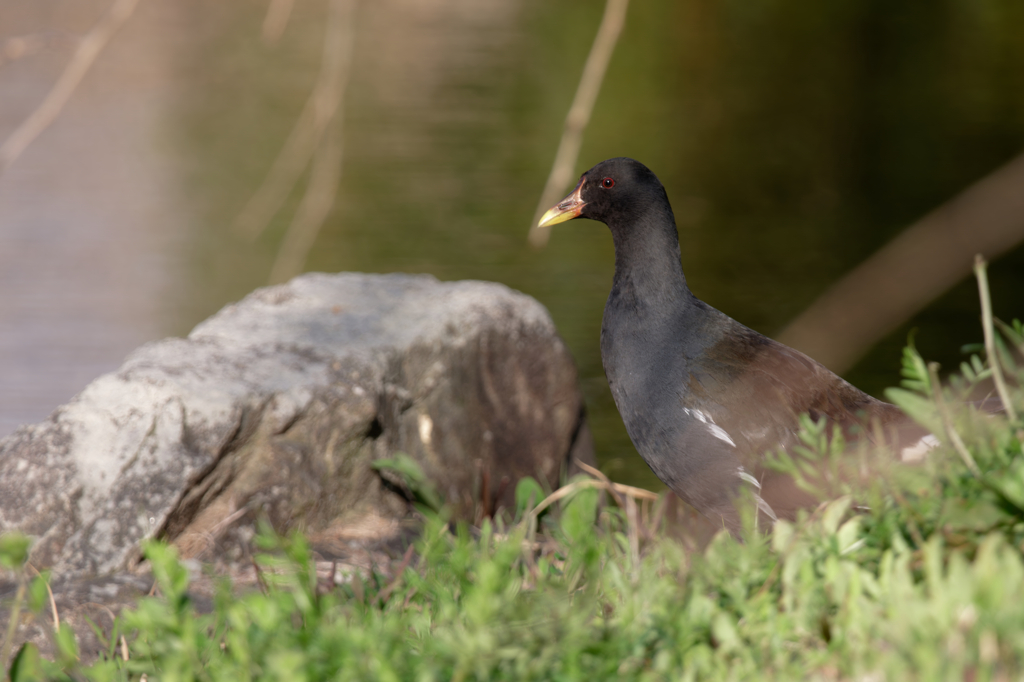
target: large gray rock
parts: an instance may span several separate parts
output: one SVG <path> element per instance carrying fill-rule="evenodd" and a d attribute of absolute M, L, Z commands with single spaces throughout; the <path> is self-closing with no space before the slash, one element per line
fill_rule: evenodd
<path fill-rule="evenodd" d="M 65 575 L 114 572 L 135 561 L 141 538 L 158 535 L 177 541 L 184 555 L 209 561 L 240 550 L 258 516 L 265 516 L 280 530 L 297 527 L 346 542 L 368 527 L 395 530 L 409 508 L 400 487 L 370 467 L 373 460 L 402 451 L 415 458 L 458 516 L 469 517 L 510 505 L 516 480 L 529 474 L 554 487 L 574 457 L 593 461 L 574 364 L 544 308 L 533 299 L 495 283 L 439 281 L 427 276 L 339 274 L 308 274 L 285 285 L 261 289 L 202 323 L 185 339 L 168 339 L 138 348 L 117 372 L 100 377 L 43 423 L 23 427 L 0 443 L 0 532 L 16 528 L 36 537 L 31 561 Z"/>

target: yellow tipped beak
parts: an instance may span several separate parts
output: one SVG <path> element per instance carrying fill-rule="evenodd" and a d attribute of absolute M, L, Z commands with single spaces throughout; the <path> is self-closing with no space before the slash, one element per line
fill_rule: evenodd
<path fill-rule="evenodd" d="M 585 205 L 581 197 L 582 189 L 586 178 L 581 178 L 575 189 L 566 197 L 555 206 L 548 210 L 541 218 L 537 227 L 549 227 L 559 223 L 567 221 L 579 216 Z"/>

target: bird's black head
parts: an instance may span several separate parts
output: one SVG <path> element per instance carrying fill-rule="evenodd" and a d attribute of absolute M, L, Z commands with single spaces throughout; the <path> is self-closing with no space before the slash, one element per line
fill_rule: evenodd
<path fill-rule="evenodd" d="M 540 226 L 548 226 L 579 217 L 588 218 L 605 223 L 614 230 L 621 225 L 627 225 L 653 210 L 671 211 L 665 191 L 657 177 L 644 165 L 630 158 L 620 157 L 601 162 L 583 174 L 573 192 L 546 213 L 540 221 Z"/>

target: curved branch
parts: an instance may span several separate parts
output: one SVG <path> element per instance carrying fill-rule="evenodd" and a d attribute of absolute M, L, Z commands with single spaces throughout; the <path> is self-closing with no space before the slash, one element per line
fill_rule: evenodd
<path fill-rule="evenodd" d="M 603 17 L 584 68 L 578 88 L 564 124 L 563 132 L 552 168 L 535 213 L 528 237 L 529 243 L 535 247 L 543 247 L 549 239 L 550 227 L 539 228 L 537 224 L 544 212 L 560 198 L 561 193 L 569 183 L 577 160 L 583 133 L 588 123 L 605 74 L 619 36 L 624 25 L 629 0 L 608 0 Z"/>
<path fill-rule="evenodd" d="M 324 50 L 324 60 L 319 81 L 310 99 L 309 109 L 312 113 L 311 127 L 315 130 L 316 149 L 313 153 L 311 174 L 305 193 L 284 237 L 271 271 L 270 284 L 280 283 L 298 274 L 301 270 L 321 228 L 333 206 L 341 173 L 342 155 L 342 134 L 341 125 L 343 101 L 349 78 L 355 35 L 353 24 L 356 0 L 332 0 Z"/>
<path fill-rule="evenodd" d="M 0 149 L 0 176 L 4 173 L 35 139 L 52 124 L 59 115 L 76 88 L 111 38 L 135 10 L 139 0 L 117 0 L 82 40 L 64 71 L 39 107 L 11 134 Z"/>
<path fill-rule="evenodd" d="M 922 218 L 832 286 L 777 336 L 778 340 L 807 354 L 837 373 L 845 372 L 873 345 L 933 300 L 972 272 L 975 254 L 980 253 L 990 260 L 1009 250 L 1024 238 L 1024 155 L 1020 155 L 972 185 L 960 194 Z"/>

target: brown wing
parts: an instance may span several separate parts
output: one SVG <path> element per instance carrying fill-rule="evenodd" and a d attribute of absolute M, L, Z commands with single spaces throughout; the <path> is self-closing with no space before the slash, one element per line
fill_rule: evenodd
<path fill-rule="evenodd" d="M 896 407 L 867 395 L 807 356 L 726 318 L 733 327 L 704 353 L 700 363 L 692 368 L 690 388 L 699 409 L 707 413 L 733 437 L 745 462 L 753 466 L 766 451 L 787 447 L 796 440 L 800 414 L 810 413 L 812 417 L 824 416 L 852 437 L 867 433 L 867 426 L 876 418 L 885 426 L 904 417 Z"/>

